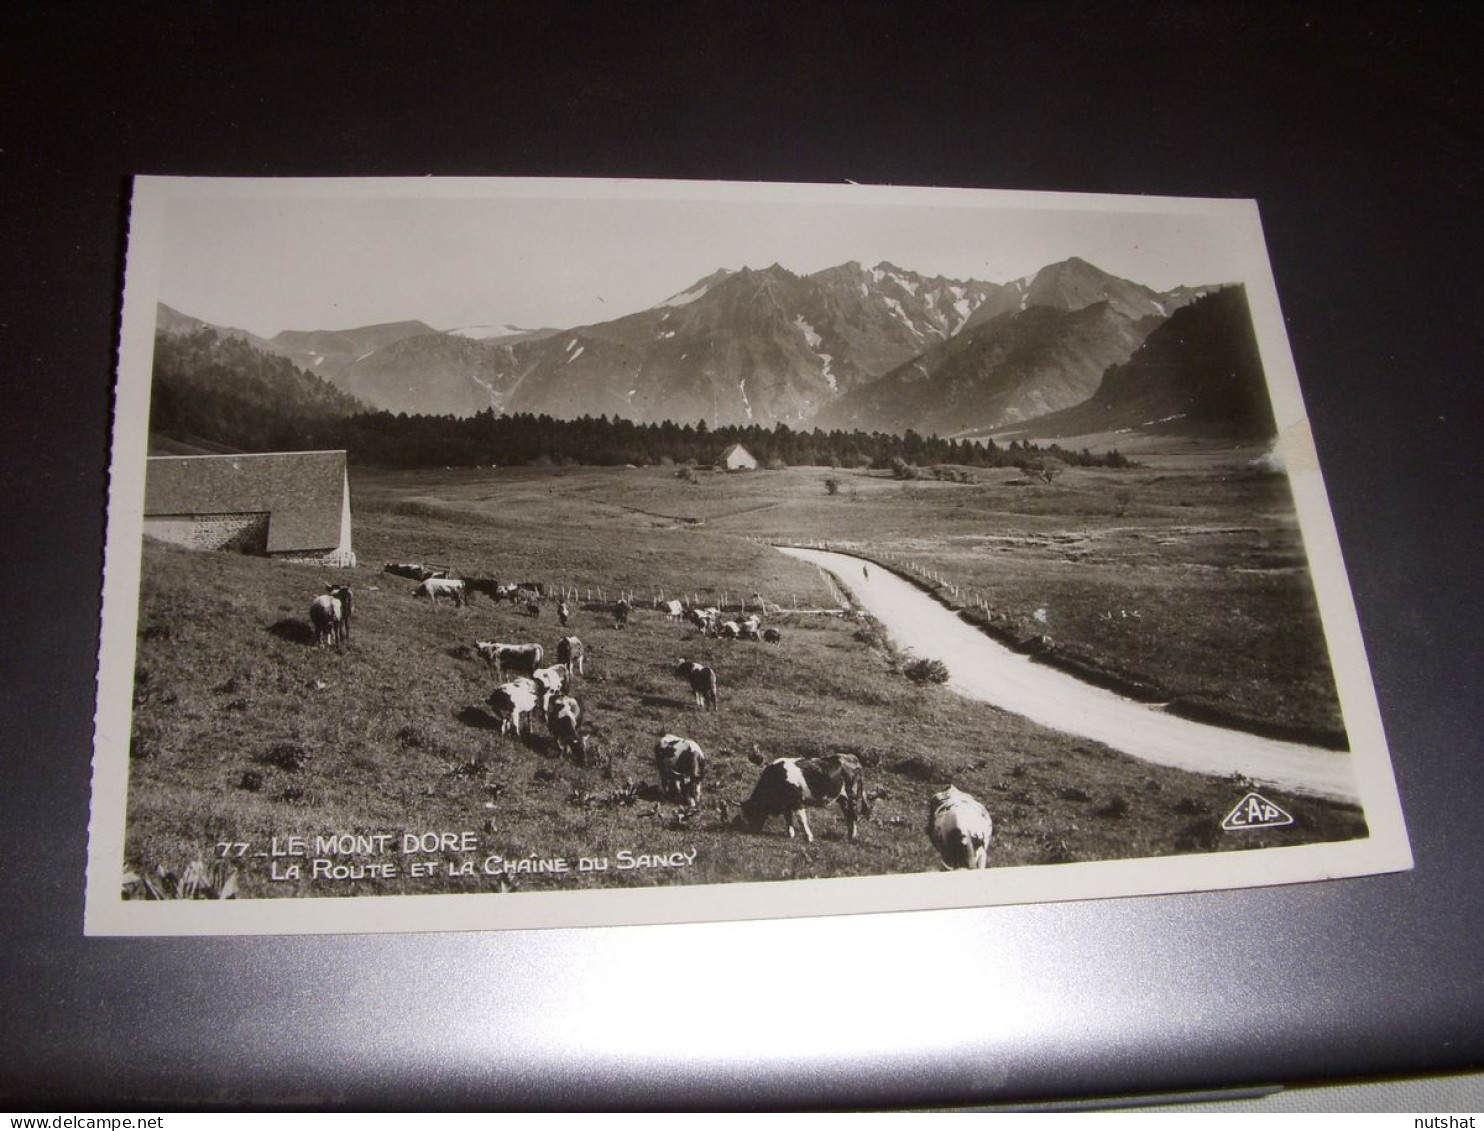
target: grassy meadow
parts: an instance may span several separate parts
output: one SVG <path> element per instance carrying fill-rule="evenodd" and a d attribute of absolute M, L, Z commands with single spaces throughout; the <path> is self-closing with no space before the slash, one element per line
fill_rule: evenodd
<path fill-rule="evenodd" d="M 1366 835 L 1358 808 L 1263 790 L 1297 817 L 1293 826 L 1228 835 L 1218 826 L 1245 783 L 1158 767 L 903 677 L 898 658 L 868 623 L 793 610 L 830 606 L 830 590 L 815 570 L 752 539 L 847 541 L 874 555 L 902 554 L 991 594 L 1007 625 L 1023 624 L 1111 670 L 1245 713 L 1320 729 L 1339 726 L 1284 480 L 1250 472 L 1238 453 L 1120 471 L 1069 470 L 1050 485 L 1014 486 L 1015 471 L 980 471 L 977 485 L 894 481 L 877 473 L 810 468 L 678 479 L 674 468 L 352 471 L 357 569 L 337 570 L 145 543 L 125 855 L 130 868 L 179 870 L 223 841 L 253 846 L 236 864 L 243 897 L 501 890 L 499 877 L 449 874 L 362 880 L 270 879 L 270 862 L 253 854 L 276 838 L 342 833 L 473 831 L 480 859 L 692 852 L 693 866 L 515 877 L 521 891 L 935 871 L 938 860 L 924 833 L 927 797 L 950 782 L 980 797 L 996 820 L 992 867 L 1156 856 L 1345 839 Z M 583 766 L 557 755 L 538 722 L 527 739 L 501 735 L 484 702 L 497 681 L 474 653 L 475 640 L 539 641 L 552 653 L 560 631 L 551 602 L 538 618 L 479 596 L 464 610 L 415 601 L 412 582 L 381 573 L 384 561 L 448 563 L 464 574 L 540 580 L 586 591 L 571 629 L 588 644 L 587 674 L 576 690 L 600 757 Z M 837 809 L 811 812 L 816 844 L 789 840 L 778 818 L 753 835 L 730 821 L 767 759 L 837 751 L 859 755 L 875 810 L 851 844 Z M 766 619 L 785 634 L 780 646 L 708 639 L 648 608 L 650 596 L 720 598 L 760 594 L 785 610 Z M 660 796 L 651 750 L 665 732 L 694 738 L 709 756 L 703 803 L 693 815 Z M 330 578 L 355 588 L 353 638 L 345 649 L 313 647 L 307 606 Z M 682 656 L 718 670 L 721 711 L 701 713 L 672 669 Z M 616 630 L 596 595 L 633 591 L 638 605 L 627 630 Z M 442 850 L 418 858 L 456 864 L 466 856 Z"/>
<path fill-rule="evenodd" d="M 1029 481 L 1017 469 L 974 470 L 974 485 L 928 480 L 897 481 L 880 472 L 802 469 L 745 476 L 700 476 L 696 485 L 648 472 L 584 486 L 589 498 L 704 522 L 709 529 L 779 540 L 826 540 L 876 558 L 893 554 L 987 600 L 996 634 L 1013 642 L 1050 636 L 1056 656 L 1078 671 L 1101 673 L 1144 698 L 1235 726 L 1342 748 L 1345 742 L 1342 719 L 1286 477 L 1254 467 L 1263 447 L 1189 448 L 1139 453 L 1140 467 L 1122 470 L 1068 468 L 1050 484 Z M 826 478 L 838 480 L 837 495 L 825 492 Z"/>

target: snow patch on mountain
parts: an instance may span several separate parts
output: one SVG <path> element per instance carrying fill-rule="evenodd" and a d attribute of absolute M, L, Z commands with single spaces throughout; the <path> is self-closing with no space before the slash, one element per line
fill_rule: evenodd
<path fill-rule="evenodd" d="M 888 296 L 883 296 L 883 301 L 888 308 L 899 319 L 915 334 L 921 335 L 921 331 L 907 314 L 898 300 Z"/>
<path fill-rule="evenodd" d="M 499 411 L 503 411 L 503 396 L 495 387 L 476 374 L 470 374 L 470 379 L 485 390 L 489 396 L 492 407 Z"/>
<path fill-rule="evenodd" d="M 687 305 L 704 296 L 711 288 L 712 282 L 702 282 L 688 290 L 672 296 L 657 305 L 661 307 L 677 307 Z"/>
<path fill-rule="evenodd" d="M 744 378 L 738 382 L 743 404 L 748 420 L 751 421 L 754 416 L 753 409 L 750 403 L 745 386 L 747 380 Z"/>
<path fill-rule="evenodd" d="M 519 327 L 507 324 L 474 324 L 466 326 L 456 327 L 446 331 L 451 335 L 478 340 L 521 334 L 527 332 L 526 328 Z"/>
<path fill-rule="evenodd" d="M 797 315 L 794 321 L 795 326 L 803 333 L 811 349 L 817 351 L 822 341 L 821 337 L 803 315 Z"/>
<path fill-rule="evenodd" d="M 803 333 L 808 344 L 820 359 L 822 364 L 822 375 L 828 383 L 833 392 L 839 392 L 837 379 L 832 370 L 833 355 L 820 350 L 823 339 L 809 322 L 801 314 L 795 317 L 794 325 Z"/>

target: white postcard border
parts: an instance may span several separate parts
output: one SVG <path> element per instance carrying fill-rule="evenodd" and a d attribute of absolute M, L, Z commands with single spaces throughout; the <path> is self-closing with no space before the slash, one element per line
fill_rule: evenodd
<path fill-rule="evenodd" d="M 461 178 L 238 179 L 143 177 L 136 179 L 130 219 L 110 473 L 84 931 L 89 935 L 180 935 L 440 931 L 619 925 L 886 912 L 1104 898 L 1275 885 L 1406 870 L 1412 859 L 1363 641 L 1294 368 L 1255 201 L 864 186 Z M 166 210 L 171 199 L 395 199 L 406 198 L 547 198 L 884 204 L 1215 216 L 1243 229 L 1249 260 L 1243 277 L 1338 687 L 1369 837 L 1352 841 L 1183 856 L 933 873 L 578 891 L 312 897 L 223 901 L 128 901 L 121 898 L 135 646 L 141 576 L 144 475 L 156 304 L 162 275 L 161 246 Z"/>

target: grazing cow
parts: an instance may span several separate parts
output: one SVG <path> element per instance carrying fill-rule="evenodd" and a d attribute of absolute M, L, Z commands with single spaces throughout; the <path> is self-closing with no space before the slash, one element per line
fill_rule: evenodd
<path fill-rule="evenodd" d="M 498 600 L 502 595 L 501 591 L 503 587 L 493 578 L 465 578 L 467 593 L 470 598 L 476 593 L 481 593 L 487 596 L 492 600 Z"/>
<path fill-rule="evenodd" d="M 525 612 L 532 617 L 539 618 L 541 613 L 541 605 L 536 601 L 528 601 L 525 606 Z"/>
<path fill-rule="evenodd" d="M 326 586 L 326 592 L 313 600 L 310 609 L 310 620 L 314 630 L 316 647 L 322 647 L 330 643 L 342 645 L 348 642 L 350 634 L 350 624 L 352 608 L 352 593 L 348 586 Z"/>
<path fill-rule="evenodd" d="M 556 745 L 559 752 L 573 756 L 581 762 L 586 763 L 586 744 L 580 730 L 581 710 L 577 700 L 569 696 L 557 696 L 549 701 L 546 708 L 545 719 L 548 731 Z"/>
<path fill-rule="evenodd" d="M 776 629 L 771 627 L 763 630 L 762 639 L 766 642 L 774 644 L 780 643 L 782 639 L 782 634 Z"/>
<path fill-rule="evenodd" d="M 557 648 L 557 657 L 559 662 L 567 666 L 569 670 L 578 676 L 582 675 L 585 653 L 585 647 L 582 641 L 574 636 L 564 636 L 558 639 Z"/>
<path fill-rule="evenodd" d="M 759 632 L 761 623 L 759 615 L 753 614 L 740 622 L 740 627 L 745 631 L 749 629 L 754 636 Z"/>
<path fill-rule="evenodd" d="M 544 709 L 552 698 L 565 694 L 570 684 L 570 670 L 564 665 L 559 664 L 536 669 L 532 674 L 532 678 L 540 688 Z"/>
<path fill-rule="evenodd" d="M 567 627 L 569 623 L 571 615 L 570 607 L 566 601 L 562 601 L 558 603 L 557 616 L 561 627 Z"/>
<path fill-rule="evenodd" d="M 708 609 L 692 608 L 687 612 L 686 617 L 699 628 L 706 630 L 710 628 L 716 615 L 715 610 Z"/>
<path fill-rule="evenodd" d="M 667 733 L 656 744 L 654 755 L 663 795 L 676 797 L 684 807 L 695 808 L 700 804 L 701 783 L 705 773 L 705 757 L 699 745 L 692 740 Z"/>
<path fill-rule="evenodd" d="M 394 563 L 388 562 L 384 567 L 383 572 L 391 575 L 403 577 L 417 581 L 423 581 L 432 578 L 447 578 L 450 569 L 430 567 L 420 563 Z"/>
<path fill-rule="evenodd" d="M 683 612 L 683 607 L 680 601 L 676 600 L 669 600 L 662 603 L 661 608 L 670 620 L 679 620 Z"/>
<path fill-rule="evenodd" d="M 630 617 L 631 605 L 626 599 L 622 599 L 614 605 L 613 610 L 615 628 L 620 629 L 626 628 Z"/>
<path fill-rule="evenodd" d="M 545 695 L 542 711 L 543 717 L 550 731 L 553 720 L 557 714 L 567 714 L 576 722 L 581 723 L 582 709 L 579 702 L 575 697 L 564 694 Z"/>
<path fill-rule="evenodd" d="M 496 688 L 487 701 L 500 723 L 501 734 L 508 734 L 512 728 L 517 737 L 522 736 L 522 719 L 538 707 L 539 690 L 534 681 L 526 678 L 518 678 Z"/>
<path fill-rule="evenodd" d="M 947 789 L 934 795 L 928 805 L 927 834 L 948 869 L 982 869 L 988 867 L 988 847 L 993 833 L 993 822 L 987 810 L 978 800 L 950 785 Z"/>
<path fill-rule="evenodd" d="M 497 584 L 493 597 L 497 600 L 507 600 L 514 604 L 520 600 L 521 591 L 520 586 L 513 583 Z"/>
<path fill-rule="evenodd" d="M 717 675 L 712 668 L 693 662 L 681 659 L 674 670 L 674 674 L 687 680 L 694 696 L 697 707 L 714 711 L 718 711 Z"/>
<path fill-rule="evenodd" d="M 762 639 L 761 635 L 757 628 L 750 626 L 745 623 L 740 626 L 739 635 L 740 639 L 753 642 L 757 642 Z"/>
<path fill-rule="evenodd" d="M 543 649 L 539 643 L 507 644 L 496 642 L 476 642 L 476 649 L 481 657 L 502 676 L 506 669 L 523 672 L 530 674 L 540 667 L 543 656 Z"/>
<path fill-rule="evenodd" d="M 546 597 L 546 585 L 544 582 L 527 580 L 514 583 L 519 589 L 530 592 L 540 599 Z"/>
<path fill-rule="evenodd" d="M 452 601 L 456 607 L 461 607 L 467 602 L 465 581 L 442 578 L 429 578 L 421 582 L 413 592 L 415 598 L 427 597 L 432 602 L 433 608 L 437 607 L 438 598 L 442 597 Z"/>
<path fill-rule="evenodd" d="M 861 765 L 853 755 L 839 754 L 813 758 L 783 758 L 774 761 L 764 768 L 750 797 L 741 803 L 741 819 L 754 832 L 760 832 L 768 816 L 779 815 L 785 818 L 790 839 L 800 827 L 807 841 L 812 843 L 813 839 L 805 811 L 807 807 L 822 807 L 837 802 L 846 819 L 849 840 L 857 839 L 859 818 L 870 816 L 870 806 L 864 790 Z"/>
<path fill-rule="evenodd" d="M 726 621 L 720 625 L 716 631 L 719 636 L 728 639 L 736 639 L 740 637 L 741 633 L 741 626 L 735 621 Z"/>

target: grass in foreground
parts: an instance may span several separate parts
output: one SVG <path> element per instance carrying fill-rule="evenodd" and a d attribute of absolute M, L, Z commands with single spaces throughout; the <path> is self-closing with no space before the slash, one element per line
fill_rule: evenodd
<path fill-rule="evenodd" d="M 626 472 L 440 481 L 434 476 L 390 477 L 357 484 L 357 543 L 364 567 L 335 574 L 356 587 L 353 641 L 343 652 L 311 647 L 306 611 L 325 573 L 313 567 L 147 545 L 141 610 L 127 848 L 130 866 L 178 868 L 223 841 L 266 846 L 272 838 L 339 833 L 471 831 L 481 858 L 695 852 L 693 867 L 517 878 L 522 890 L 915 872 L 938 867 L 922 829 L 929 794 L 951 782 L 984 800 L 997 822 L 993 867 L 1129 858 L 1346 839 L 1366 834 L 1357 808 L 1266 792 L 1298 818 L 1290 827 L 1231 835 L 1218 827 L 1246 784 L 1156 767 L 905 678 L 860 625 L 827 616 L 774 617 L 786 636 L 781 647 L 709 640 L 642 607 L 624 632 L 601 610 L 580 610 L 573 630 L 590 644 L 589 675 L 578 692 L 605 763 L 583 767 L 555 756 L 538 725 L 530 741 L 500 736 L 483 704 L 495 681 L 472 651 L 475 639 L 539 640 L 550 650 L 559 632 L 550 607 L 539 620 L 484 600 L 464 610 L 432 609 L 410 597 L 412 584 L 378 572 L 383 560 L 452 561 L 464 570 L 612 590 L 793 593 L 812 606 L 828 601 L 815 570 L 719 528 L 725 517 L 697 525 L 628 509 L 605 497 Z M 777 819 L 759 836 L 736 829 L 715 803 L 745 798 L 766 758 L 837 751 L 858 753 L 878 799 L 857 843 L 848 843 L 835 810 L 812 813 L 817 843 L 790 842 Z M 269 880 L 269 861 L 244 857 L 239 882 L 244 897 L 497 890 L 496 877 L 447 875 L 368 881 Z M 703 806 L 689 819 L 659 796 L 650 751 L 667 731 L 696 739 L 710 758 Z M 721 712 L 699 713 L 670 669 L 681 656 L 714 665 L 721 677 Z M 447 866 L 466 857 L 439 851 L 425 856 Z"/>

